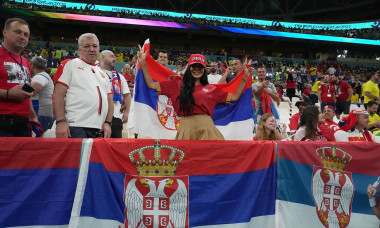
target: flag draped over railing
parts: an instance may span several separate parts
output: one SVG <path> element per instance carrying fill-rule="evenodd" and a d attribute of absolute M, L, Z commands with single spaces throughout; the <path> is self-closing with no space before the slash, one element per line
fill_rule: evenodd
<path fill-rule="evenodd" d="M 338 228 L 379 227 L 379 220 L 373 213 L 368 203 L 367 186 L 377 181 L 380 169 L 380 157 L 377 143 L 308 142 L 240 141 L 203 141 L 198 143 L 188 140 L 118 139 L 70 139 L 6 138 L 0 138 L 0 227 L 56 228 L 139 227 L 207 227 L 238 228 L 249 227 L 272 228 L 334 227 Z"/>

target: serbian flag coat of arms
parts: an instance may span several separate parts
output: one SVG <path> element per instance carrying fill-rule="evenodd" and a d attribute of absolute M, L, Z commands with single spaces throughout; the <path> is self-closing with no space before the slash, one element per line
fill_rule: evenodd
<path fill-rule="evenodd" d="M 70 228 L 96 228 L 101 227 L 130 228 L 176 228 L 199 227 L 237 228 L 253 227 L 270 228 L 274 227 L 276 183 L 276 169 L 275 146 L 274 142 L 226 141 L 222 147 L 218 141 L 212 141 L 195 144 L 187 140 L 175 140 L 131 139 L 127 140 L 115 139 L 110 143 L 103 139 L 92 139 L 87 142 L 87 147 L 82 156 L 76 193 L 69 225 Z"/>
<path fill-rule="evenodd" d="M 144 136 L 161 139 L 174 139 L 176 135 L 179 124 L 179 118 L 173 107 L 171 99 L 164 95 L 157 95 L 153 89 L 149 89 L 146 84 L 144 78 L 140 65 L 138 63 L 138 68 L 136 77 L 135 88 L 129 117 L 128 128 L 129 131 Z M 252 91 L 251 85 L 253 80 L 250 76 L 247 81 L 246 86 L 239 100 L 230 104 L 220 104 L 216 106 L 212 118 L 215 125 L 223 135 L 225 139 L 234 140 L 251 140 L 253 136 L 253 131 L 254 123 L 252 117 L 251 101 Z M 158 63 L 150 56 L 148 51 L 146 62 L 150 73 L 153 80 L 159 82 L 171 80 L 182 80 L 180 76 Z M 244 72 L 242 72 L 228 84 L 217 84 L 213 85 L 229 93 L 234 93 L 238 87 L 243 77 Z M 144 45 L 144 50 L 150 50 L 149 38 Z"/>

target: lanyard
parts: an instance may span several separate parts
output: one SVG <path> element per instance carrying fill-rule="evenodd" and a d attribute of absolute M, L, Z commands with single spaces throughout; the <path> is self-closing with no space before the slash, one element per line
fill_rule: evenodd
<path fill-rule="evenodd" d="M 21 70 L 25 73 L 24 71 L 23 64 L 23 59 L 21 55 L 20 53 L 20 55 L 21 63 L 18 62 L 17 59 L 15 59 L 11 53 L 4 47 L 2 43 L 1 42 L 1 46 L 14 61 L 20 66 Z"/>

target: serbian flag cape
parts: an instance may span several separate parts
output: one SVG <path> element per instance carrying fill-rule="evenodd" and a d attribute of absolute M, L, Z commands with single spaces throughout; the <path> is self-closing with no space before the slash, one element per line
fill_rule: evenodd
<path fill-rule="evenodd" d="M 274 228 L 274 224 L 276 185 L 275 143 L 270 141 L 265 142 L 231 141 L 224 142 L 222 148 L 219 142 L 211 141 L 204 141 L 194 144 L 187 140 L 117 139 L 106 140 L 102 139 L 93 139 L 92 147 L 83 157 L 80 168 L 79 180 L 69 227 L 89 227 L 93 228 L 108 227 L 197 227 L 247 227 Z"/>
<path fill-rule="evenodd" d="M 0 227 L 56 228 L 61 227 L 65 227 L 69 224 L 77 183 L 81 153 L 85 149 L 82 143 L 83 139 L 62 139 L 58 140 L 54 139 L 38 138 L 0 138 Z"/>
<path fill-rule="evenodd" d="M 312 228 L 329 227 L 343 228 L 348 227 L 379 227 L 379 220 L 373 213 L 369 205 L 367 190 L 368 185 L 374 183 L 378 178 L 380 167 L 380 157 L 378 151 L 378 144 L 361 142 L 355 143 L 301 142 L 278 142 L 278 152 L 277 165 L 278 169 L 277 184 L 276 216 L 280 222 L 276 227 L 290 227 L 299 228 L 308 227 Z"/>
<path fill-rule="evenodd" d="M 129 118 L 128 126 L 128 130 L 143 136 L 148 136 L 152 138 L 165 139 L 174 139 L 178 128 L 179 118 L 174 110 L 171 100 L 164 95 L 157 95 L 153 89 L 147 88 L 140 66 L 137 71 L 135 87 Z M 252 90 L 251 88 L 252 80 L 250 76 L 247 81 L 246 86 L 238 102 L 233 102 L 229 105 L 221 104 L 216 106 L 212 118 L 215 125 L 223 135 L 225 139 L 234 140 L 251 140 L 253 136 L 253 124 L 251 105 L 251 98 Z M 149 71 L 153 80 L 159 82 L 170 80 L 181 80 L 181 77 L 176 74 L 169 69 L 159 64 L 148 54 L 146 60 Z M 215 86 L 220 88 L 225 91 L 233 94 L 238 87 L 243 77 L 243 72 L 227 84 L 216 84 Z M 144 50 L 149 50 L 150 46 L 149 39 L 144 43 Z"/>

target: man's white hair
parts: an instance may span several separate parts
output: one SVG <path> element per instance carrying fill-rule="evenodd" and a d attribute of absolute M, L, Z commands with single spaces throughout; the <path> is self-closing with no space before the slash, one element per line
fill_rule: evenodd
<path fill-rule="evenodd" d="M 99 40 L 95 34 L 93 33 L 85 33 L 81 35 L 78 39 L 78 45 L 81 46 L 82 40 L 85 39 L 95 39 L 98 43 L 99 45 Z"/>

